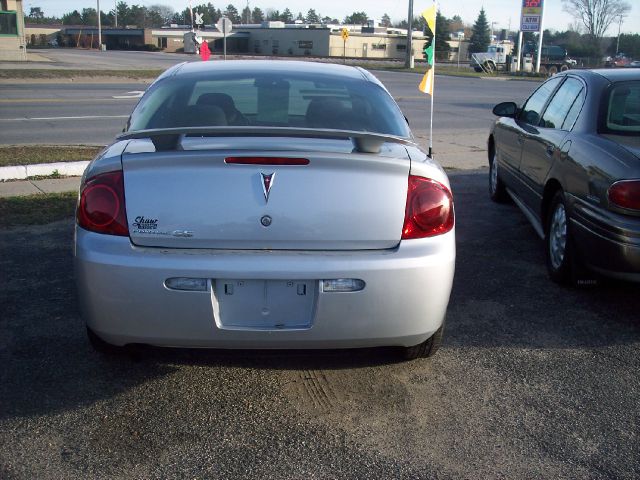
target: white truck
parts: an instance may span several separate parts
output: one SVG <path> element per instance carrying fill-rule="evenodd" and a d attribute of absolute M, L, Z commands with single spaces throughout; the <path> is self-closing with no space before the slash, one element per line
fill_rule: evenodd
<path fill-rule="evenodd" d="M 476 72 L 481 72 L 492 73 L 497 70 L 505 70 L 508 68 L 507 57 L 514 50 L 514 46 L 511 40 L 488 46 L 487 52 L 472 54 L 471 65 Z M 540 73 L 550 75 L 554 75 L 559 72 L 568 70 L 576 65 L 576 61 L 569 58 L 566 51 L 563 47 L 552 45 L 543 45 L 541 53 Z M 534 65 L 536 52 L 535 45 L 526 43 L 523 47 L 524 64 Z M 528 56 L 530 61 L 525 61 Z"/>
<path fill-rule="evenodd" d="M 505 41 L 491 45 L 487 48 L 487 52 L 472 54 L 471 65 L 477 73 L 484 71 L 488 73 L 491 73 L 497 70 L 502 70 L 506 69 L 507 61 L 507 56 L 510 55 L 513 49 L 513 43 L 510 41 Z"/>

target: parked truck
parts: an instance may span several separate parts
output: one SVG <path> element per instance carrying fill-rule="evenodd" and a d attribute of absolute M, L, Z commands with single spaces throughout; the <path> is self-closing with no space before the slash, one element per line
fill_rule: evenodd
<path fill-rule="evenodd" d="M 513 49 L 513 43 L 510 41 L 503 41 L 499 43 L 491 45 L 487 48 L 487 52 L 477 53 L 472 54 L 471 65 L 477 73 L 484 71 L 488 73 L 491 73 L 497 70 L 506 70 L 508 57 L 511 53 Z"/>
<path fill-rule="evenodd" d="M 476 53 L 472 55 L 471 65 L 476 72 L 483 72 L 491 73 L 497 70 L 506 70 L 510 68 L 510 62 L 513 45 L 510 41 L 488 46 L 487 52 L 481 53 Z M 568 57 L 567 51 L 560 46 L 548 45 L 542 47 L 540 67 L 540 73 L 553 75 L 561 71 L 565 71 L 572 67 L 576 62 Z M 531 64 L 535 65 L 535 56 L 537 53 L 536 45 L 527 43 L 523 48 L 523 57 L 527 57 L 531 58 Z"/>

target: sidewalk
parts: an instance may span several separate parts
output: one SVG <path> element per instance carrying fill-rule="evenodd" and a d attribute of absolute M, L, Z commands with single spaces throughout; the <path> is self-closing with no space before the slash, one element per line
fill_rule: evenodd
<path fill-rule="evenodd" d="M 72 191 L 78 191 L 80 184 L 81 177 L 67 177 L 59 179 L 24 180 L 4 182 L 0 182 L 0 198 L 18 196 L 24 196 L 36 194 L 53 193 L 58 193 Z"/>

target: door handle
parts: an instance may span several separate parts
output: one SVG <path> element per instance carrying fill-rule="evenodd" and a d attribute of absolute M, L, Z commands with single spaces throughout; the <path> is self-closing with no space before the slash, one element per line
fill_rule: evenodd
<path fill-rule="evenodd" d="M 555 151 L 555 147 L 552 145 L 548 145 L 546 148 L 546 152 L 547 156 L 552 157 Z"/>

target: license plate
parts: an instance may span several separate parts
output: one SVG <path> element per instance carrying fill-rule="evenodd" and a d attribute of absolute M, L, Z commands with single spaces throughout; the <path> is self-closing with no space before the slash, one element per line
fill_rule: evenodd
<path fill-rule="evenodd" d="M 317 281 L 299 280 L 233 280 L 217 279 L 212 282 L 214 286 L 214 313 L 219 327 L 278 330 L 287 329 L 302 329 L 311 327 L 316 296 Z"/>

